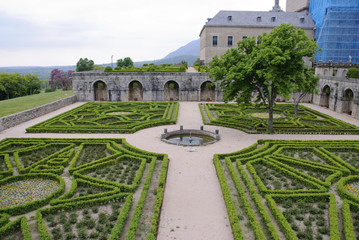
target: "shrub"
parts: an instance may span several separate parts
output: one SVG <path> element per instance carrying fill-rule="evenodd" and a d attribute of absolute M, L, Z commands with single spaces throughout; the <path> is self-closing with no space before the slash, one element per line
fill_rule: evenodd
<path fill-rule="evenodd" d="M 56 89 L 49 87 L 45 89 L 45 93 L 52 92 L 56 91 Z"/>
<path fill-rule="evenodd" d="M 350 78 L 354 78 L 359 79 L 359 69 L 357 68 L 350 68 L 347 73 L 347 76 Z"/>

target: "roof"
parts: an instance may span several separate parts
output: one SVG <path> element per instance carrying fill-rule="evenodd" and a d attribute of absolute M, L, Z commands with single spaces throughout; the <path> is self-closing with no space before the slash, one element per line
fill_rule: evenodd
<path fill-rule="evenodd" d="M 315 29 L 315 24 L 310 13 L 304 12 L 281 12 L 271 11 L 267 12 L 263 11 L 220 11 L 213 18 L 209 19 L 203 27 L 202 32 L 205 27 L 219 26 L 224 27 L 268 27 L 272 28 L 277 27 L 284 23 L 291 24 L 295 27 L 305 29 Z M 276 18 L 274 22 L 272 18 Z"/>

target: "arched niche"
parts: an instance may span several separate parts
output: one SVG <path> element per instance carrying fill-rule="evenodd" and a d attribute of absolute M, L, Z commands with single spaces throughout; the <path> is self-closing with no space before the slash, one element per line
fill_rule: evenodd
<path fill-rule="evenodd" d="M 352 114 L 353 106 L 354 94 L 352 90 L 350 89 L 346 89 L 344 92 L 343 96 L 342 111 L 342 112 L 350 115 Z"/>
<path fill-rule="evenodd" d="M 178 101 L 179 99 L 179 86 L 177 82 L 171 80 L 171 81 L 166 82 L 165 86 L 164 87 L 164 101 Z"/>
<path fill-rule="evenodd" d="M 129 101 L 143 101 L 143 87 L 141 83 L 139 81 L 135 80 L 136 81 L 132 81 L 129 85 Z"/>
<path fill-rule="evenodd" d="M 94 91 L 95 97 L 94 95 L 95 101 L 108 101 L 107 87 L 106 83 L 100 80 L 94 83 Z"/>
<path fill-rule="evenodd" d="M 328 108 L 329 108 L 329 103 L 331 91 L 330 87 L 327 85 L 325 85 L 322 90 L 320 96 L 320 106 L 322 106 Z"/>
<path fill-rule="evenodd" d="M 215 101 L 215 86 L 212 82 L 208 81 L 201 83 L 200 100 L 201 101 Z"/>

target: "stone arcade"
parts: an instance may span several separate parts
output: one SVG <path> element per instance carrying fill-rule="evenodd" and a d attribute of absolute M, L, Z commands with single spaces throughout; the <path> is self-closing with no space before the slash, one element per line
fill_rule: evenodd
<path fill-rule="evenodd" d="M 78 101 L 107 101 L 111 102 L 124 101 L 223 101 L 223 95 L 210 81 L 208 73 L 178 73 L 162 72 L 158 73 L 150 72 L 143 73 L 99 72 L 81 72 L 73 74 L 73 87 L 74 93 L 77 97 Z"/>

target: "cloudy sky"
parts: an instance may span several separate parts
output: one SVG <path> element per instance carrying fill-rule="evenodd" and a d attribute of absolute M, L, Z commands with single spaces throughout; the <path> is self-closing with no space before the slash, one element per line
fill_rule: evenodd
<path fill-rule="evenodd" d="M 94 60 L 96 64 L 110 63 L 113 54 L 113 61 L 129 56 L 135 61 L 161 59 L 169 53 L 197 38 L 207 18 L 213 17 L 220 10 L 267 11 L 271 9 L 274 4 L 274 0 L 179 0 L 133 0 L 129 1 L 119 0 L 107 0 L 101 1 L 85 0 L 0 0 L 0 66 L 38 66 L 75 65 L 79 58 L 88 58 Z M 280 5 L 285 10 L 285 0 L 280 0 Z"/>

